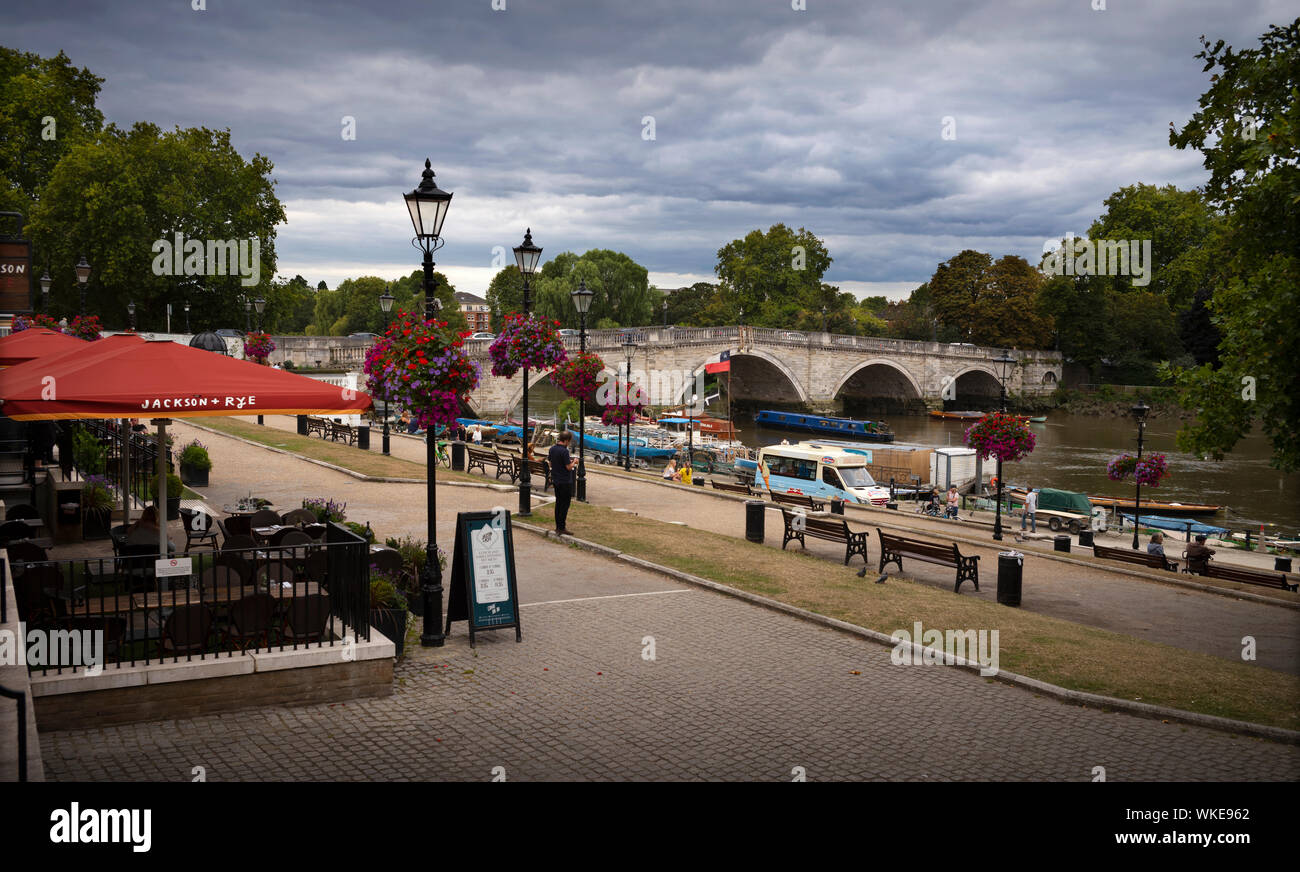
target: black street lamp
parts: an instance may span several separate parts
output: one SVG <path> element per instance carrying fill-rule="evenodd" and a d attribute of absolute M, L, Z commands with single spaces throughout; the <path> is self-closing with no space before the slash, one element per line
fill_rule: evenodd
<path fill-rule="evenodd" d="M 42 307 L 47 315 L 49 313 L 49 295 L 52 284 L 52 280 L 48 272 L 47 268 L 39 280 L 42 294 Z"/>
<path fill-rule="evenodd" d="M 132 301 L 127 303 L 127 307 L 129 318 L 129 328 L 131 332 L 135 332 L 136 328 L 135 314 L 136 310 L 136 304 Z"/>
<path fill-rule="evenodd" d="M 435 293 L 433 252 L 442 247 L 441 229 L 453 195 L 437 187 L 430 162 L 427 158 L 419 187 L 403 196 L 415 230 L 414 245 L 423 251 L 424 316 L 426 321 L 433 320 L 439 308 Z M 427 492 L 427 543 L 426 560 L 420 574 L 424 613 L 421 646 L 442 647 L 445 642 L 442 620 L 442 570 L 438 562 L 436 536 L 436 433 L 431 425 L 426 432 Z"/>
<path fill-rule="evenodd" d="M 266 304 L 265 300 L 259 296 L 253 303 L 254 308 L 257 316 L 256 320 L 257 332 L 262 332 L 262 316 L 264 312 Z"/>
<path fill-rule="evenodd" d="M 668 325 L 667 319 L 668 303 L 666 297 L 662 302 L 663 323 L 663 327 L 666 329 Z"/>
<path fill-rule="evenodd" d="M 587 316 L 595 293 L 587 288 L 584 280 L 580 280 L 578 287 L 570 294 L 580 317 L 580 352 L 585 354 L 587 335 L 586 328 Z M 585 395 L 580 400 L 579 433 L 579 452 L 576 497 L 579 501 L 586 502 L 585 439 Z"/>
<path fill-rule="evenodd" d="M 1143 401 L 1139 400 L 1138 404 L 1131 408 L 1131 412 L 1134 416 L 1138 424 L 1138 435 L 1137 444 L 1138 448 L 1137 459 L 1139 463 L 1141 461 L 1144 442 L 1144 434 L 1146 419 L 1150 409 Z M 1134 512 L 1134 528 L 1132 548 L 1136 550 L 1139 546 L 1139 529 L 1141 482 L 1135 473 L 1136 490 Z"/>
<path fill-rule="evenodd" d="M 1000 388 L 1000 411 L 1005 414 L 1007 410 L 1007 400 L 1006 381 L 1016 361 L 1004 350 L 1001 355 L 991 361 L 998 366 L 998 377 Z M 1003 478 L 1002 460 L 999 456 L 997 463 L 996 471 L 997 481 L 997 501 L 993 539 L 999 541 L 1003 538 L 1002 534 L 1001 513 L 1004 483 Z"/>
<path fill-rule="evenodd" d="M 523 242 L 513 249 L 517 266 L 523 277 L 523 304 L 525 318 L 531 311 L 530 279 L 537 267 L 542 249 L 532 244 L 531 229 L 527 228 Z M 528 458 L 530 451 L 529 424 L 529 369 L 525 367 L 523 371 L 522 413 L 521 432 L 522 436 L 521 449 L 521 457 Z M 524 463 L 521 471 L 519 491 L 519 515 L 524 516 L 531 516 L 531 477 L 528 463 Z"/>
<path fill-rule="evenodd" d="M 191 304 L 187 299 L 184 303 L 184 307 L 186 328 L 186 333 L 191 334 L 190 319 Z"/>
<path fill-rule="evenodd" d="M 828 328 L 827 313 L 827 306 L 823 304 L 821 308 L 822 320 L 822 332 L 826 333 Z"/>
<path fill-rule="evenodd" d="M 633 356 L 638 346 L 632 341 L 630 335 L 625 338 L 623 345 L 626 359 L 626 377 L 628 392 L 627 402 L 630 407 L 632 386 L 631 377 L 631 368 Z M 627 449 L 624 458 L 624 471 L 630 471 L 630 460 L 632 451 L 630 427 L 632 422 L 629 420 L 626 425 L 627 429 Z"/>
<path fill-rule="evenodd" d="M 386 396 L 383 400 L 382 449 L 382 455 L 390 455 L 390 431 L 387 401 Z M 386 291 L 379 298 L 380 305 L 384 318 L 384 329 L 386 334 L 390 321 L 389 317 L 395 298 Z"/>
<path fill-rule="evenodd" d="M 87 261 L 83 253 L 75 267 L 75 271 L 80 291 L 80 313 L 83 317 L 86 312 L 86 295 L 88 282 L 91 274 L 91 266 Z"/>
<path fill-rule="evenodd" d="M 244 307 L 246 315 L 246 325 L 245 334 L 251 332 L 251 315 L 252 303 L 245 296 L 244 301 Z"/>

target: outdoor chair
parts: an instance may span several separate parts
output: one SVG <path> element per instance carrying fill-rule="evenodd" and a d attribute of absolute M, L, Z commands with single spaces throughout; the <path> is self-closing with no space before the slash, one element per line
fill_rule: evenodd
<path fill-rule="evenodd" d="M 298 508 L 290 511 L 284 514 L 281 521 L 284 525 L 295 526 L 308 525 L 317 523 L 317 517 L 315 513 L 305 508 Z"/>
<path fill-rule="evenodd" d="M 102 632 L 103 644 L 102 652 L 106 660 L 109 656 L 117 653 L 126 634 L 127 618 L 101 615 L 99 616 L 76 616 L 63 618 L 60 622 L 63 628 L 75 632 L 83 631 Z"/>
<path fill-rule="evenodd" d="M 32 538 L 32 528 L 22 520 L 10 520 L 0 524 L 0 547 L 5 547 L 12 543 Z"/>
<path fill-rule="evenodd" d="M 29 570 L 22 577 L 14 579 L 13 583 L 17 604 L 19 619 L 29 625 L 36 625 L 53 617 L 48 602 L 48 596 L 45 589 L 48 578 L 44 573 Z"/>
<path fill-rule="evenodd" d="M 291 599 L 284 612 L 284 621 L 282 629 L 282 640 L 296 644 L 323 640 L 329 618 L 329 597 L 324 594 L 313 594 Z"/>
<path fill-rule="evenodd" d="M 160 636 L 160 653 L 175 655 L 201 653 L 207 649 L 213 621 L 212 612 L 205 604 L 183 604 L 176 607 L 163 623 Z"/>
<path fill-rule="evenodd" d="M 214 566 L 203 569 L 199 574 L 199 585 L 203 596 L 220 596 L 224 594 L 229 599 L 240 593 L 245 584 L 245 578 L 236 567 L 225 566 Z"/>
<path fill-rule="evenodd" d="M 222 546 L 222 552 L 239 552 L 248 549 L 256 549 L 258 546 L 254 539 L 249 535 L 238 534 L 227 537 Z M 252 558 L 250 553 L 245 559 Z"/>
<path fill-rule="evenodd" d="M 369 555 L 369 560 L 379 571 L 395 577 L 400 573 L 403 567 L 403 559 L 400 553 L 396 549 L 386 548 L 382 550 L 374 552 Z"/>
<path fill-rule="evenodd" d="M 222 567 L 228 568 L 234 571 L 239 575 L 242 584 L 247 584 L 252 575 L 253 564 L 238 553 L 222 553 L 215 558 L 212 565 L 213 568 Z"/>
<path fill-rule="evenodd" d="M 133 590 L 148 588 L 155 579 L 155 562 L 158 556 L 157 545 L 134 545 L 128 544 L 121 546 L 117 560 L 116 571 L 118 578 Z"/>
<path fill-rule="evenodd" d="M 234 515 L 221 520 L 220 522 L 225 538 L 238 535 L 251 536 L 251 531 L 250 516 L 244 515 Z"/>
<path fill-rule="evenodd" d="M 215 551 L 218 547 L 217 534 L 213 517 L 207 513 L 196 509 L 180 508 L 181 519 L 185 529 L 186 539 L 185 551 L 189 551 L 193 543 L 204 544 L 209 542 Z"/>
<path fill-rule="evenodd" d="M 7 507 L 5 514 L 5 521 L 32 519 L 39 519 L 40 515 L 36 508 L 29 504 L 19 503 L 11 506 Z"/>
<path fill-rule="evenodd" d="M 329 553 L 324 549 L 319 549 L 310 554 L 304 563 L 303 573 L 306 578 L 319 584 L 324 588 L 328 588 Z"/>
<path fill-rule="evenodd" d="M 275 532 L 269 539 L 268 544 L 273 547 L 277 547 L 283 544 L 284 540 L 289 536 L 297 537 L 306 542 L 312 541 L 303 531 L 295 527 L 290 526 L 286 526 Z"/>
<path fill-rule="evenodd" d="M 9 545 L 7 549 L 10 562 L 15 568 L 23 564 L 44 562 L 49 560 L 46 549 L 30 541 L 20 541 Z"/>
<path fill-rule="evenodd" d="M 274 560 L 257 567 L 255 571 L 256 584 L 261 584 L 266 582 L 281 583 L 287 582 L 291 583 L 295 581 L 296 575 L 293 566 L 285 562 Z"/>
<path fill-rule="evenodd" d="M 232 645 L 245 652 L 251 642 L 255 648 L 269 647 L 276 603 L 275 598 L 265 593 L 256 593 L 242 598 L 230 606 L 228 623 L 223 628 L 223 645 Z"/>
<path fill-rule="evenodd" d="M 315 523 L 307 526 L 303 528 L 303 532 L 307 534 L 314 542 L 324 542 L 328 531 L 326 524 Z"/>
<path fill-rule="evenodd" d="M 273 526 L 279 525 L 281 520 L 279 513 L 269 509 L 263 509 L 256 512 L 249 517 L 249 525 L 251 534 L 251 528 Z"/>

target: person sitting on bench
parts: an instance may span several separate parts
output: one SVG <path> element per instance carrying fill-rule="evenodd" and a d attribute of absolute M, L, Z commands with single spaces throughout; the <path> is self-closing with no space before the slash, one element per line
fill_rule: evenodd
<path fill-rule="evenodd" d="M 1194 542 L 1188 544 L 1186 550 L 1188 571 L 1197 574 L 1205 574 L 1210 557 L 1216 553 L 1215 549 L 1209 548 L 1205 544 L 1207 538 L 1206 534 L 1197 534 Z"/>
<path fill-rule="evenodd" d="M 1148 554 L 1156 554 L 1163 558 L 1166 557 L 1163 546 L 1163 534 L 1157 531 L 1152 534 L 1150 541 L 1147 546 L 1147 550 Z"/>

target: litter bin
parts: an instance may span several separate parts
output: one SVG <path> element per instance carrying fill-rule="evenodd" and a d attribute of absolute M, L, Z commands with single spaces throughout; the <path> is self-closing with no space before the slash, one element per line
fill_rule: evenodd
<path fill-rule="evenodd" d="M 835 498 L 830 501 L 830 512 L 833 514 L 844 515 L 844 499 Z"/>
<path fill-rule="evenodd" d="M 1279 557 L 1275 557 L 1275 570 L 1281 572 L 1292 572 L 1292 558 L 1288 557 Z"/>
<path fill-rule="evenodd" d="M 891 510 L 898 511 L 899 507 L 898 503 L 894 501 L 886 502 L 886 509 Z"/>
<path fill-rule="evenodd" d="M 307 426 L 307 415 L 297 415 L 297 433 L 304 436 L 308 435 Z"/>
<path fill-rule="evenodd" d="M 369 450 L 370 446 L 370 426 L 367 424 L 363 424 L 357 428 L 357 447 L 362 450 Z"/>
<path fill-rule="evenodd" d="M 1078 543 L 1082 549 L 1083 548 L 1093 547 L 1093 530 L 1084 529 L 1079 531 L 1078 538 Z"/>
<path fill-rule="evenodd" d="M 1019 606 L 1021 601 L 1023 570 L 1023 554 L 1015 551 L 999 552 L 998 559 L 998 570 L 996 599 L 999 604 L 1010 606 Z"/>
<path fill-rule="evenodd" d="M 464 471 L 465 465 L 465 445 L 461 442 L 454 442 L 451 447 L 452 470 L 457 471 Z"/>
<path fill-rule="evenodd" d="M 1061 534 L 1054 537 L 1054 550 L 1058 552 L 1069 553 L 1071 550 L 1071 541 L 1069 536 L 1065 534 Z"/>
<path fill-rule="evenodd" d="M 764 514 L 766 503 L 761 500 L 747 500 L 745 504 L 746 520 L 746 539 L 751 542 L 762 543 L 764 539 L 765 527 L 765 518 Z"/>

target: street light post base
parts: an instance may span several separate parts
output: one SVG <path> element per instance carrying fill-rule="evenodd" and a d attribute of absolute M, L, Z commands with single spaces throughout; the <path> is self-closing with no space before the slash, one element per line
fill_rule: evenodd
<path fill-rule="evenodd" d="M 520 483 L 519 492 L 519 506 L 518 515 L 527 517 L 531 515 L 531 486 L 529 482 L 525 481 Z"/>

